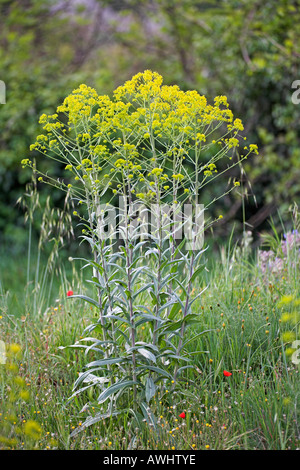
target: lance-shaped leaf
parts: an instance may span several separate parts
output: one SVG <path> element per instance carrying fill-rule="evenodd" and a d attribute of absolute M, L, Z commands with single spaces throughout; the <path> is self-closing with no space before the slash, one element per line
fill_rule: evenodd
<path fill-rule="evenodd" d="M 100 307 L 99 303 L 95 300 L 87 296 L 78 294 L 79 295 L 73 295 L 68 297 L 69 299 L 72 298 L 79 298 L 86 301 L 87 302 L 97 307 L 98 308 Z"/>
<path fill-rule="evenodd" d="M 208 287 L 207 285 L 200 293 L 189 302 L 189 309 L 193 303 L 199 298 Z"/>
<path fill-rule="evenodd" d="M 159 375 L 159 377 L 167 378 L 171 380 L 173 378 L 171 374 L 165 370 L 159 367 L 151 365 L 143 365 L 138 367 L 137 367 L 136 371 L 138 372 L 142 372 L 149 373 L 149 370 L 155 372 Z"/>
<path fill-rule="evenodd" d="M 194 258 L 193 263 L 194 267 L 195 265 L 196 267 L 198 260 L 201 256 L 209 247 L 207 245 L 204 249 L 200 250 Z"/>
<path fill-rule="evenodd" d="M 130 325 L 130 320 L 127 320 L 126 318 L 115 315 L 109 315 L 111 314 L 107 315 L 106 315 L 102 317 L 108 320 L 117 320 L 119 321 L 127 324 Z"/>
<path fill-rule="evenodd" d="M 136 323 L 136 327 L 137 327 L 144 323 L 152 321 L 157 321 L 163 323 L 164 321 L 166 321 L 159 317 L 154 316 L 156 315 L 140 314 L 136 314 L 134 318 L 136 319 L 136 317 L 141 316 L 143 317 L 138 321 Z"/>
<path fill-rule="evenodd" d="M 118 357 L 116 358 L 108 358 L 94 361 L 88 364 L 87 365 L 86 367 L 105 366 L 105 365 L 120 364 L 126 361 L 127 361 L 127 359 L 123 357 Z"/>
<path fill-rule="evenodd" d="M 104 419 L 114 416 L 116 416 L 126 411 L 127 410 L 123 410 L 121 411 L 113 412 L 101 413 L 97 413 L 93 416 L 88 417 L 85 422 L 83 422 L 81 426 L 76 428 L 70 435 L 70 437 L 74 437 L 88 427 Z"/>
<path fill-rule="evenodd" d="M 139 295 L 146 290 L 147 290 L 152 286 L 152 282 L 147 284 L 146 284 L 141 287 L 132 295 L 132 299 L 135 300 L 138 295 Z"/>
<path fill-rule="evenodd" d="M 128 346 L 126 349 L 127 349 L 127 352 L 131 352 L 138 349 L 142 347 L 147 348 L 149 348 L 156 352 L 160 351 L 159 350 L 157 346 L 153 344 L 140 341 L 135 343 L 135 346 L 131 347 Z"/>
<path fill-rule="evenodd" d="M 149 403 L 151 399 L 155 396 L 156 390 L 156 386 L 152 378 L 153 377 L 147 377 L 145 390 L 145 394 L 147 403 Z"/>
<path fill-rule="evenodd" d="M 141 273 L 148 270 L 148 268 L 144 266 L 140 266 L 142 267 L 139 267 L 135 269 L 134 269 L 131 281 L 132 283 L 133 285 L 135 281 L 135 280 L 138 276 Z"/>
<path fill-rule="evenodd" d="M 116 382 L 118 383 L 112 385 L 106 389 L 100 394 L 98 398 L 98 402 L 99 404 L 103 403 L 112 395 L 121 390 L 125 390 L 125 389 L 134 385 L 140 385 L 140 383 L 136 381 L 130 380 L 128 381 L 124 381 Z"/>
<path fill-rule="evenodd" d="M 76 390 L 77 386 L 81 383 L 84 382 L 85 378 L 87 377 L 94 372 L 101 370 L 103 370 L 99 367 L 96 367 L 91 370 L 90 370 L 80 373 L 79 377 L 76 380 L 73 386 L 73 391 Z"/>
<path fill-rule="evenodd" d="M 175 295 L 173 298 L 161 306 L 158 311 L 159 314 L 164 310 L 171 306 L 172 306 L 176 303 L 178 303 L 178 300 Z M 183 306 L 182 304 L 181 307 Z"/>
<path fill-rule="evenodd" d="M 156 359 L 155 355 L 151 352 L 144 348 L 138 348 L 137 350 L 141 355 L 147 359 L 151 360 L 152 362 L 156 363 Z"/>
<path fill-rule="evenodd" d="M 96 286 L 96 287 L 105 288 L 106 284 L 104 279 L 98 272 L 98 277 L 93 277 L 92 280 L 88 280 L 85 282 L 92 284 Z"/>
<path fill-rule="evenodd" d="M 157 427 L 157 424 L 156 419 L 154 415 L 149 407 L 145 402 L 141 402 L 140 404 L 140 408 L 147 423 L 151 425 L 156 431 Z"/>
<path fill-rule="evenodd" d="M 181 360 L 188 362 L 189 362 L 192 360 L 186 357 L 177 355 L 169 355 L 168 358 L 175 359 L 179 361 L 183 361 Z"/>
<path fill-rule="evenodd" d="M 189 282 L 192 283 L 203 270 L 204 270 L 205 266 L 204 264 L 202 265 L 195 270 L 193 274 L 190 278 Z"/>

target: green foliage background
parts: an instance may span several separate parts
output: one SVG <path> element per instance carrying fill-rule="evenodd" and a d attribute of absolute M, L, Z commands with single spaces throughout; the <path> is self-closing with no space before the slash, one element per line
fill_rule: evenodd
<path fill-rule="evenodd" d="M 95 87 L 99 94 L 109 94 L 119 85 L 136 73 L 149 68 L 161 74 L 167 84 L 177 84 L 183 89 L 196 89 L 210 101 L 217 95 L 227 95 L 231 107 L 236 117 L 240 117 L 245 125 L 245 132 L 251 142 L 258 144 L 261 157 L 249 160 L 245 168 L 242 178 L 249 196 L 245 198 L 244 211 L 241 197 L 232 194 L 217 203 L 214 210 L 224 215 L 218 231 L 228 236 L 234 220 L 241 222 L 245 218 L 249 228 L 260 231 L 268 226 L 267 219 L 279 209 L 284 219 L 291 219 L 286 212 L 290 204 L 299 199 L 300 187 L 299 105 L 292 103 L 292 83 L 300 77 L 300 9 L 298 0 L 267 0 L 263 2 L 252 0 L 138 0 L 88 0 L 79 2 L 63 0 L 59 2 L 52 0 L 0 0 L 0 79 L 6 83 L 7 93 L 5 105 L 0 105 L 0 237 L 2 243 L 22 243 L 26 238 L 22 212 L 15 203 L 23 193 L 30 176 L 20 165 L 21 159 L 39 155 L 30 155 L 29 146 L 40 132 L 38 117 L 43 113 L 53 113 L 58 105 L 77 86 L 82 83 Z M 226 188 L 227 180 L 217 183 L 225 188 L 211 187 L 203 196 L 205 203 Z M 62 204 L 61 194 L 53 192 L 53 204 Z M 41 195 L 46 199 L 47 189 L 43 189 Z"/>

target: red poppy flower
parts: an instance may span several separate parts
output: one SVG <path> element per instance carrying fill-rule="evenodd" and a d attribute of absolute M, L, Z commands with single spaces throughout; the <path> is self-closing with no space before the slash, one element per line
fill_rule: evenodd
<path fill-rule="evenodd" d="M 233 374 L 229 372 L 225 370 L 224 369 L 223 373 L 225 377 L 228 377 L 232 375 Z"/>
<path fill-rule="evenodd" d="M 67 293 L 67 296 L 72 296 L 73 295 L 73 291 L 71 290 L 70 289 Z"/>
<path fill-rule="evenodd" d="M 186 416 L 184 412 L 182 412 L 179 416 L 179 417 L 184 419 Z"/>

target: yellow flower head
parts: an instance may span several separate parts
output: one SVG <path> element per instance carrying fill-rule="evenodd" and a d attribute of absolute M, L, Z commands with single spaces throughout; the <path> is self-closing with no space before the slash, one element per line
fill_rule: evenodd
<path fill-rule="evenodd" d="M 41 427 L 36 421 L 32 420 L 28 420 L 24 425 L 24 433 L 29 437 L 35 440 L 38 440 L 40 437 L 42 432 L 42 428 Z"/>

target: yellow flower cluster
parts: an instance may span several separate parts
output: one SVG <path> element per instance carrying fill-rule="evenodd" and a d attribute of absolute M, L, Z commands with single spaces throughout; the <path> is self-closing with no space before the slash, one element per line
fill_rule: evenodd
<path fill-rule="evenodd" d="M 173 174 L 172 177 L 173 179 L 181 181 L 184 177 L 185 176 L 179 173 L 177 174 Z"/>
<path fill-rule="evenodd" d="M 286 295 L 281 298 L 278 304 L 278 308 L 285 308 L 290 311 L 284 312 L 281 317 L 281 322 L 289 327 L 290 329 L 283 332 L 282 335 L 282 339 L 286 347 L 285 352 L 287 356 L 291 358 L 292 362 L 299 363 L 300 360 L 299 353 L 297 355 L 297 349 L 299 349 L 297 338 L 299 342 L 300 336 L 300 313 L 299 309 L 300 305 L 300 299 L 295 298 L 295 296 L 291 295 Z"/>
<path fill-rule="evenodd" d="M 126 81 L 124 85 L 119 87 L 115 90 L 114 95 L 117 101 L 119 101 L 128 96 L 129 97 L 133 95 L 137 101 L 141 100 L 148 100 L 158 95 L 160 91 L 163 80 L 161 76 L 158 73 L 147 70 L 143 73 L 139 73 L 134 76 L 130 81 Z"/>
<path fill-rule="evenodd" d="M 67 97 L 64 101 L 62 105 L 57 108 L 57 113 L 63 113 L 68 114 L 69 118 L 69 124 L 75 124 L 83 118 L 87 118 L 91 116 L 92 109 L 96 104 L 98 100 L 98 94 L 94 89 L 82 84 L 79 88 L 74 90 L 72 94 Z M 43 118 L 43 123 L 48 121 L 44 114 L 41 118 Z"/>
<path fill-rule="evenodd" d="M 162 77 L 156 72 L 147 70 L 136 75 L 116 89 L 111 99 L 105 95 L 98 95 L 96 90 L 85 85 L 81 85 L 68 96 L 52 115 L 44 114 L 39 118 L 45 133 L 37 136 L 36 141 L 30 148 L 47 154 L 51 157 L 65 164 L 65 169 L 71 172 L 69 177 L 74 178 L 76 191 L 81 186 L 98 191 L 101 186 L 107 188 L 107 184 L 120 183 L 123 177 L 145 184 L 137 189 L 139 194 L 155 184 L 147 178 L 154 178 L 157 183 L 170 181 L 181 182 L 184 178 L 186 187 L 188 172 L 183 169 L 185 159 L 189 165 L 195 165 L 195 155 L 204 152 L 217 142 L 221 146 L 218 155 L 222 155 L 229 151 L 234 152 L 239 145 L 240 132 L 245 128 L 239 118 L 234 119 L 225 95 L 217 96 L 212 105 L 208 104 L 206 98 L 194 90 L 183 91 L 177 86 L 164 85 Z M 202 161 L 201 168 L 204 177 L 209 176 L 218 171 L 214 162 L 205 166 Z M 257 146 L 250 145 L 249 152 L 257 153 Z M 73 182 L 68 181 L 65 187 L 73 190 Z M 22 166 L 28 166 L 31 162 L 27 159 L 22 161 Z M 219 130 L 225 122 L 223 136 Z M 199 165 L 194 174 L 199 178 Z M 188 188 L 185 188 L 184 194 L 188 194 Z"/>
<path fill-rule="evenodd" d="M 5 380 L 2 385 L 5 400 L 4 400 L 0 415 L 0 449 L 15 449 L 22 441 L 24 445 L 24 440 L 35 441 L 40 438 L 42 430 L 40 425 L 35 420 L 24 420 L 21 424 L 18 415 L 20 407 L 23 402 L 27 402 L 31 396 L 27 389 L 25 379 L 20 375 L 19 362 L 22 356 L 22 349 L 20 344 L 14 343 L 6 345 L 5 360 Z"/>

